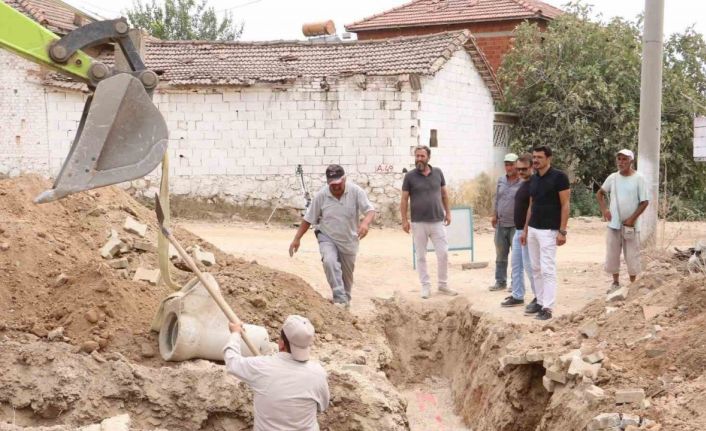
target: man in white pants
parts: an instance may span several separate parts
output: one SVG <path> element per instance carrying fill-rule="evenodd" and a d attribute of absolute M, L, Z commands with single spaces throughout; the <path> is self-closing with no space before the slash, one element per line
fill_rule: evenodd
<path fill-rule="evenodd" d="M 448 245 L 445 226 L 451 224 L 451 213 L 445 179 L 441 170 L 429 165 L 430 153 L 430 148 L 426 146 L 418 146 L 415 150 L 415 169 L 406 174 L 403 182 L 400 209 L 403 230 L 407 233 L 412 229 L 414 245 L 416 250 L 416 265 L 422 287 L 421 292 L 422 298 L 426 299 L 431 296 L 431 281 L 427 270 L 426 253 L 428 240 L 431 239 L 437 256 L 438 272 L 438 293 L 453 296 L 458 293 L 448 287 Z M 408 204 L 411 200 L 411 227 L 408 216 Z"/>
<path fill-rule="evenodd" d="M 552 311 L 555 305 L 557 285 L 556 268 L 556 247 L 563 245 L 566 241 L 570 204 L 570 185 L 568 177 L 565 173 L 551 166 L 552 150 L 547 146 L 534 147 L 532 152 L 533 166 L 537 173 L 530 178 L 530 208 L 527 214 L 527 221 L 520 243 L 528 245 L 537 302 L 539 307 L 535 319 L 540 320 L 548 320 L 552 318 Z"/>

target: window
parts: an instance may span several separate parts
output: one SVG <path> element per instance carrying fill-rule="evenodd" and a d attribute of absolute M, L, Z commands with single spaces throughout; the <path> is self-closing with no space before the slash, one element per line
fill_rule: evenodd
<path fill-rule="evenodd" d="M 432 129 L 431 128 L 430 133 L 429 147 L 438 147 L 437 129 Z"/>

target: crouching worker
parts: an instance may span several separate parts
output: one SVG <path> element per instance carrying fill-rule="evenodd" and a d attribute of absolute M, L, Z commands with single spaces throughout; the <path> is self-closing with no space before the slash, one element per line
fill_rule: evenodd
<path fill-rule="evenodd" d="M 242 327 L 238 324 L 229 323 L 231 335 L 224 349 L 224 359 L 227 371 L 250 386 L 254 394 L 254 431 L 318 431 L 317 412 L 323 412 L 328 407 L 330 396 L 326 372 L 318 362 L 310 361 L 310 348 L 314 339 L 315 330 L 308 319 L 298 315 L 289 315 L 284 323 L 280 334 L 278 354 L 270 356 L 242 357 L 240 352 Z"/>

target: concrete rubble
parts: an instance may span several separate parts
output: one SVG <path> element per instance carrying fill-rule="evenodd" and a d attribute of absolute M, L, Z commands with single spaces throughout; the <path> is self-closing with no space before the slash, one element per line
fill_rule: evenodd
<path fill-rule="evenodd" d="M 638 388 L 633 389 L 626 389 L 616 390 L 615 395 L 615 400 L 616 404 L 632 403 L 637 404 L 642 402 L 645 398 L 645 394 L 644 389 Z"/>
<path fill-rule="evenodd" d="M 133 241 L 132 248 L 135 250 L 143 252 L 156 252 L 157 250 L 156 246 L 153 245 L 150 241 L 143 239 L 136 239 Z"/>
<path fill-rule="evenodd" d="M 136 271 L 133 277 L 133 281 L 146 281 L 151 284 L 155 285 L 159 282 L 160 276 L 160 269 L 150 269 L 139 267 Z"/>
<path fill-rule="evenodd" d="M 100 250 L 100 255 L 105 259 L 111 259 L 115 257 L 119 253 L 120 253 L 122 248 L 124 244 L 119 237 L 111 235 L 108 240 Z"/>
<path fill-rule="evenodd" d="M 123 229 L 127 232 L 132 233 L 144 238 L 147 232 L 147 225 L 141 223 L 136 220 L 131 216 L 127 216 L 124 224 Z"/>
<path fill-rule="evenodd" d="M 585 337 L 590 338 L 595 338 L 598 333 L 599 328 L 597 322 L 594 320 L 589 320 L 582 325 L 579 329 L 580 333 L 584 335 Z"/>
<path fill-rule="evenodd" d="M 629 288 L 626 286 L 624 286 L 612 292 L 607 295 L 606 300 L 608 302 L 613 302 L 622 301 L 626 300 L 629 292 Z"/>
<path fill-rule="evenodd" d="M 121 257 L 123 258 L 114 259 L 108 262 L 108 264 L 111 268 L 116 269 L 123 269 L 128 268 L 129 264 L 129 260 L 125 257 Z"/>
<path fill-rule="evenodd" d="M 201 263 L 205 266 L 213 266 L 216 262 L 215 255 L 211 252 L 206 251 L 202 249 L 198 245 L 194 245 L 191 251 L 193 256 L 196 261 Z"/>

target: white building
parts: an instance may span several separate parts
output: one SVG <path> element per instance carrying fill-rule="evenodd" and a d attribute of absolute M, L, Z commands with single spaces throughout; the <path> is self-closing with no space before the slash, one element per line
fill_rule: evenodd
<path fill-rule="evenodd" d="M 374 41 L 328 42 L 242 42 L 148 41 L 146 45 L 146 65 L 162 77 L 154 98 L 170 129 L 171 193 L 199 197 L 219 197 L 238 204 L 271 206 L 277 198 L 296 207 L 302 205 L 301 192 L 294 168 L 301 164 L 314 192 L 323 184 L 323 173 L 328 163 L 342 164 L 352 180 L 367 189 L 383 214 L 395 217 L 403 171 L 413 166 L 412 147 L 433 142 L 432 164 L 443 169 L 450 186 L 494 169 L 499 149 L 493 147 L 494 103 L 501 96 L 495 77 L 468 31 Z M 56 175 L 68 151 L 84 105 L 84 86 L 56 79 L 41 67 L 0 50 L 3 79 L 0 83 L 0 110 L 7 121 L 0 131 L 0 173 L 14 175 L 24 172 L 36 172 L 48 176 Z M 155 189 L 159 171 L 131 185 L 139 190 Z"/>

